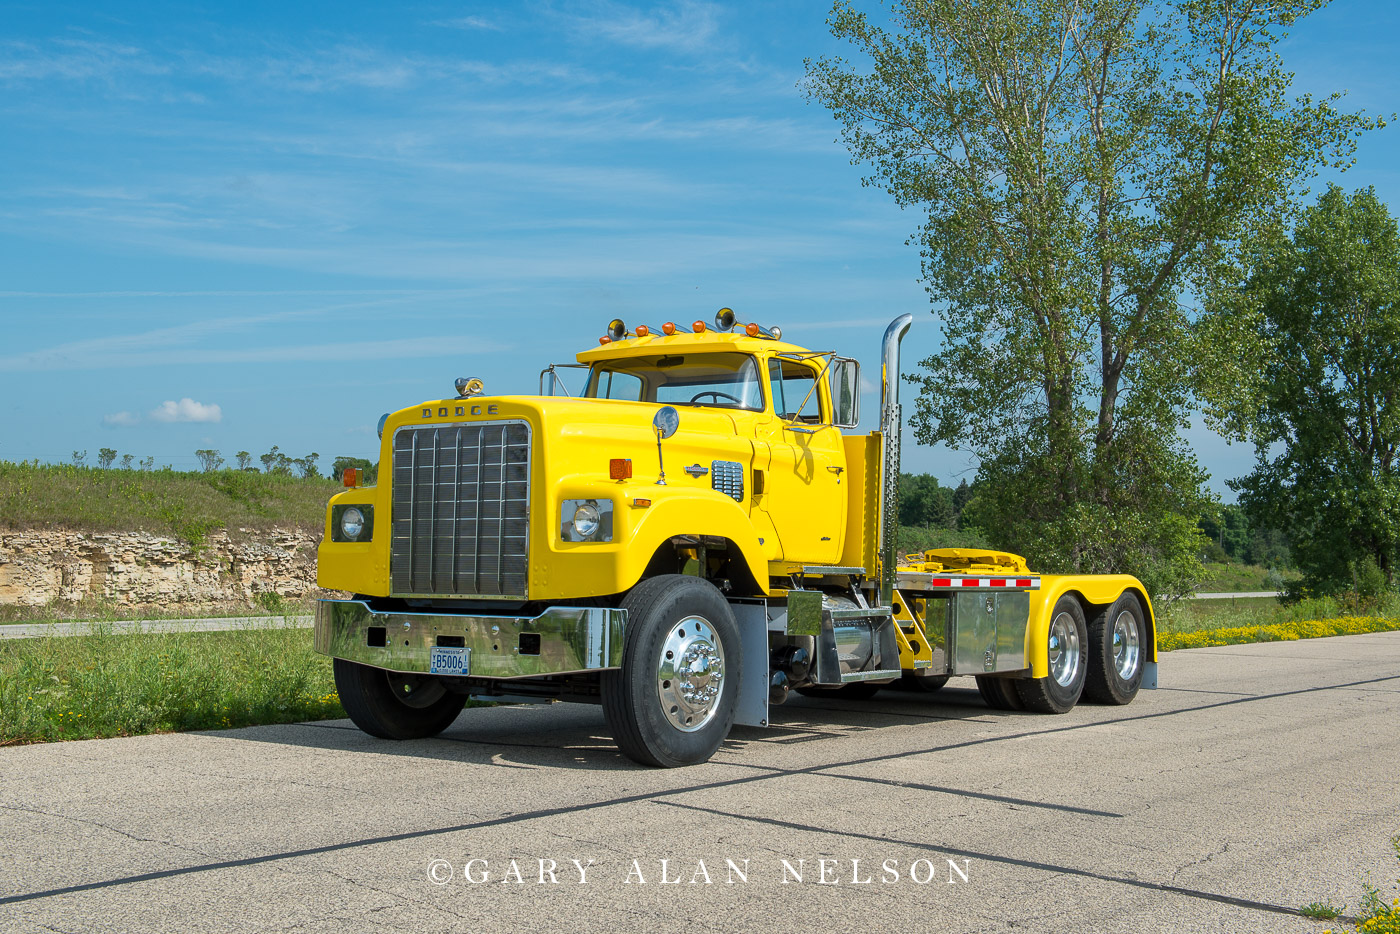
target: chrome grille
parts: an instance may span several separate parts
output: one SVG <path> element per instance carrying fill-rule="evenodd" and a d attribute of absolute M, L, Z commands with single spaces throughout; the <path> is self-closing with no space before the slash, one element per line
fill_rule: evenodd
<path fill-rule="evenodd" d="M 525 598 L 527 590 L 530 457 L 530 429 L 527 423 L 511 421 L 463 425 L 433 425 L 398 429 L 393 441 L 391 571 L 392 593 L 403 596 L 500 596 Z"/>
<path fill-rule="evenodd" d="M 716 460 L 711 465 L 712 488 L 717 491 L 728 495 L 737 501 L 742 503 L 744 499 L 744 467 L 741 463 Z"/>

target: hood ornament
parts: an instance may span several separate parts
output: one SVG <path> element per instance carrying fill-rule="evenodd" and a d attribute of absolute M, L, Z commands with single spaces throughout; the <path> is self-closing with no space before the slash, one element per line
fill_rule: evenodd
<path fill-rule="evenodd" d="M 468 378 L 460 377 L 455 380 L 455 387 L 459 395 L 464 398 L 469 398 L 473 396 L 484 394 L 484 384 L 482 379 L 477 377 Z"/>

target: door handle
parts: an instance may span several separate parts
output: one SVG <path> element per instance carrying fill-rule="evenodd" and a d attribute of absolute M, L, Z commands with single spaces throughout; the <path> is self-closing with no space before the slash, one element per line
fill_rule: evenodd
<path fill-rule="evenodd" d="M 832 472 L 839 476 L 845 469 L 844 467 L 840 466 L 828 465 L 827 469 Z"/>

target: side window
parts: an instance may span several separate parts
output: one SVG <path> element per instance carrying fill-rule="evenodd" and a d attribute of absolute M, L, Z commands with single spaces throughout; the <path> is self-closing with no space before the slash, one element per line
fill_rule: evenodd
<path fill-rule="evenodd" d="M 642 401 L 642 379 L 636 375 L 628 372 L 609 370 L 599 370 L 595 377 L 597 381 L 595 391 L 590 394 L 596 398 L 626 401 Z"/>
<path fill-rule="evenodd" d="M 780 418 L 793 419 L 811 424 L 822 423 L 819 394 L 816 387 L 817 372 L 804 364 L 790 360 L 771 358 L 769 365 L 770 388 L 775 412 Z"/>

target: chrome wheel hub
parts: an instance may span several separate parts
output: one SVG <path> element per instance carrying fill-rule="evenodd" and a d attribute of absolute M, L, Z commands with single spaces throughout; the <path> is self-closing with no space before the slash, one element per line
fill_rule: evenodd
<path fill-rule="evenodd" d="M 1114 621 L 1112 636 L 1112 649 L 1113 663 L 1118 676 L 1125 681 L 1130 681 L 1138 671 L 1141 659 L 1141 642 L 1137 621 L 1130 612 L 1121 612 Z"/>
<path fill-rule="evenodd" d="M 1068 688 L 1073 685 L 1080 667 L 1081 648 L 1078 630 L 1072 617 L 1067 613 L 1060 613 L 1053 619 L 1050 627 L 1048 645 L 1048 657 L 1050 674 L 1059 685 Z"/>
<path fill-rule="evenodd" d="M 711 624 L 701 617 L 688 616 L 674 625 L 663 642 L 657 669 L 657 687 L 662 709 L 671 725 L 684 732 L 699 730 L 707 724 L 717 711 L 725 674 L 725 663 L 722 645 Z"/>

